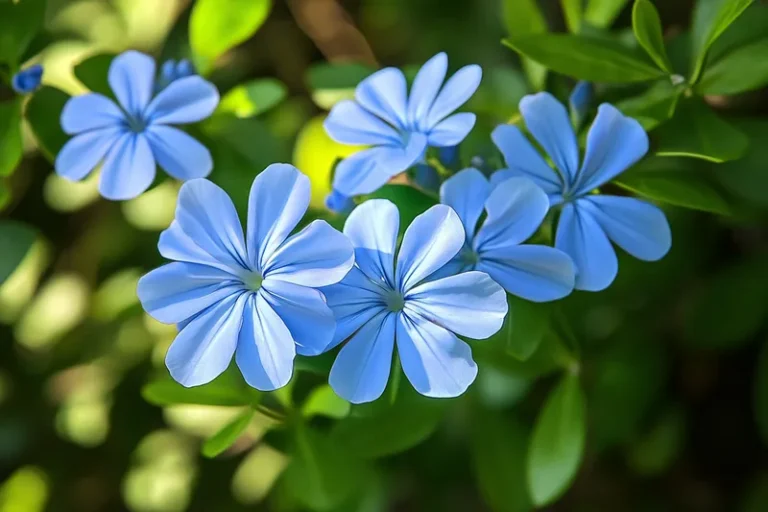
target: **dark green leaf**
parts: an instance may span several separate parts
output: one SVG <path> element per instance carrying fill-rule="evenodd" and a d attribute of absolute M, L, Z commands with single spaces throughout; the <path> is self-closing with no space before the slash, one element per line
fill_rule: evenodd
<path fill-rule="evenodd" d="M 765 444 L 768 445 L 768 343 L 765 343 L 760 353 L 755 371 L 753 383 L 753 407 L 758 430 Z"/>
<path fill-rule="evenodd" d="M 584 450 L 586 429 L 585 402 L 577 375 L 569 374 L 565 375 L 555 389 L 551 392 L 536 421 L 527 457 L 527 477 L 528 487 L 533 503 L 540 507 L 553 502 L 565 492 L 574 478 L 580 466 Z"/>
<path fill-rule="evenodd" d="M 726 55 L 733 52 L 741 47 L 746 46 L 768 37 L 765 28 L 768 24 L 768 5 L 762 2 L 754 3 L 745 10 L 743 14 L 736 19 L 713 44 L 710 49 L 707 58 L 708 66 L 712 65 Z"/>
<path fill-rule="evenodd" d="M 736 49 L 706 67 L 700 82 L 695 86 L 698 93 L 711 95 L 730 95 L 752 90 L 758 89 L 768 84 L 768 36 L 766 38 Z"/>
<path fill-rule="evenodd" d="M 748 484 L 742 503 L 742 507 L 738 509 L 741 512 L 763 512 L 768 510 L 768 474 L 763 470 L 757 474 L 755 478 Z"/>
<path fill-rule="evenodd" d="M 583 80 L 612 83 L 627 83 L 654 80 L 665 74 L 634 51 L 619 43 L 603 38 L 598 38 L 557 34 L 527 36 L 522 38 L 504 40 L 505 44 L 519 53 L 536 61 L 559 73 Z"/>
<path fill-rule="evenodd" d="M 671 73 L 672 68 L 666 53 L 662 32 L 661 20 L 655 6 L 648 0 L 636 0 L 633 8 L 632 19 L 633 30 L 640 45 L 644 48 L 651 58 L 661 69 Z"/>
<path fill-rule="evenodd" d="M 306 76 L 306 81 L 312 93 L 312 99 L 320 108 L 330 109 L 334 104 L 343 99 L 350 99 L 354 97 L 354 91 L 357 84 L 377 70 L 369 66 L 357 63 L 341 63 L 337 64 L 321 63 L 310 67 Z"/>
<path fill-rule="evenodd" d="M 749 6 L 754 0 L 700 0 L 696 3 L 692 23 L 692 54 L 695 58 L 691 72 L 690 82 L 695 84 L 698 80 L 703 69 L 709 49 L 720 36 Z"/>
<path fill-rule="evenodd" d="M 0 177 L 11 175 L 18 165 L 21 160 L 23 150 L 21 128 L 21 104 L 20 100 L 16 99 L 0 103 Z"/>
<path fill-rule="evenodd" d="M 503 0 L 502 7 L 502 14 L 505 26 L 510 37 L 515 39 L 525 36 L 547 32 L 546 22 L 535 0 Z M 547 71 L 546 67 L 524 56 L 522 60 L 523 67 L 531 85 L 536 90 L 544 89 Z"/>
<path fill-rule="evenodd" d="M 52 87 L 44 86 L 33 95 L 26 107 L 25 116 L 36 138 L 38 146 L 46 157 L 53 163 L 57 154 L 66 142 L 68 137 L 61 128 L 59 119 L 64 106 L 70 97 L 62 91 Z"/>
<path fill-rule="evenodd" d="M 78 80 L 91 91 L 114 99 L 114 95 L 108 81 L 108 71 L 115 54 L 97 54 L 86 59 L 75 66 L 74 73 Z"/>
<path fill-rule="evenodd" d="M 2 284 L 13 272 L 22 261 L 28 252 L 35 240 L 37 234 L 32 229 L 18 222 L 5 220 L 0 222 L 0 264 L 0 284 Z"/>
<path fill-rule="evenodd" d="M 611 25 L 624 7 L 628 2 L 628 0 L 587 0 L 587 4 L 584 15 L 584 19 L 592 25 L 596 27 L 606 28 Z"/>
<path fill-rule="evenodd" d="M 548 329 L 550 314 L 550 305 L 543 303 L 534 303 L 508 294 L 509 309 L 501 330 L 491 338 L 504 346 L 507 353 L 522 361 L 527 360 L 536 351 Z"/>
<path fill-rule="evenodd" d="M 666 471 L 679 455 L 684 445 L 685 431 L 685 417 L 683 411 L 677 407 L 666 412 L 652 428 L 632 445 L 628 454 L 628 463 L 635 473 L 646 477 L 659 476 Z"/>
<path fill-rule="evenodd" d="M 302 407 L 302 414 L 307 418 L 318 415 L 338 419 L 346 417 L 350 411 L 350 403 L 336 395 L 330 385 L 325 384 L 314 389 L 307 398 Z"/>
<path fill-rule="evenodd" d="M 181 404 L 215 405 L 230 406 L 252 405 L 258 402 L 259 395 L 257 391 L 246 387 L 235 371 L 229 369 L 210 383 L 200 386 L 187 388 L 176 382 L 167 374 L 145 385 L 142 390 L 142 396 L 149 402 L 155 405 L 162 406 Z"/>
<path fill-rule="evenodd" d="M 504 345 L 500 347 L 493 343 L 476 343 L 473 347 L 473 355 L 479 363 L 491 366 L 504 373 L 513 376 L 523 378 L 534 378 L 549 374 L 561 369 L 574 365 L 576 361 L 560 338 L 555 334 L 550 332 L 545 335 L 531 356 L 523 361 L 509 354 Z"/>
<path fill-rule="evenodd" d="M 436 199 L 413 187 L 406 185 L 394 185 L 386 185 L 375 192 L 369 198 L 387 199 L 394 203 L 398 208 L 400 213 L 400 233 L 402 234 L 416 217 L 439 202 Z"/>
<path fill-rule="evenodd" d="M 235 87 L 225 94 L 218 107 L 218 112 L 229 112 L 240 118 L 258 115 L 270 109 L 279 103 L 285 98 L 287 90 L 284 84 L 275 78 L 265 78 L 251 81 Z"/>
<path fill-rule="evenodd" d="M 225 451 L 233 445 L 250 424 L 255 412 L 252 408 L 248 408 L 238 415 L 235 419 L 225 426 L 218 432 L 203 443 L 201 451 L 204 457 L 212 458 L 217 456 Z"/>
<path fill-rule="evenodd" d="M 736 119 L 733 123 L 736 128 L 749 136 L 749 148 L 742 158 L 714 166 L 712 170 L 715 178 L 731 192 L 760 206 L 768 207 L 768 172 L 766 172 L 766 162 L 768 162 L 768 146 L 765 142 L 768 138 L 768 121 L 761 119 Z"/>
<path fill-rule="evenodd" d="M 678 102 L 683 91 L 681 87 L 675 86 L 667 79 L 663 79 L 655 84 L 640 95 L 617 103 L 616 106 L 625 114 L 638 120 L 646 131 L 650 131 L 671 118 L 674 114 Z"/>
<path fill-rule="evenodd" d="M 0 2 L 0 63 L 6 63 L 13 69 L 20 63 L 19 59 L 35 36 L 43 23 L 46 5 L 46 0 L 24 0 L 19 2 Z"/>
<path fill-rule="evenodd" d="M 583 16 L 583 0 L 561 0 L 561 5 L 568 30 L 572 33 L 576 34 L 580 32 Z"/>

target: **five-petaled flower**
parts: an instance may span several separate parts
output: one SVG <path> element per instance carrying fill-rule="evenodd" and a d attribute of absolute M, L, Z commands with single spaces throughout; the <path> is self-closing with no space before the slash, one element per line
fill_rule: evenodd
<path fill-rule="evenodd" d="M 330 384 L 338 395 L 354 403 L 373 401 L 383 393 L 390 374 L 395 342 L 404 373 L 417 391 L 429 397 L 453 397 L 462 394 L 475 379 L 477 371 L 469 346 L 453 333 L 479 339 L 487 338 L 499 330 L 507 311 L 506 293 L 485 273 L 474 271 L 433 280 L 427 279 L 456 255 L 464 244 L 464 232 L 458 215 L 448 206 L 436 205 L 414 219 L 404 235 L 399 252 L 395 258 L 399 226 L 399 213 L 395 204 L 383 199 L 373 199 L 357 207 L 346 221 L 344 232 L 355 248 L 355 266 L 341 283 L 322 289 L 337 319 L 337 330 L 329 349 L 350 338 L 340 351 L 330 373 Z"/>
<path fill-rule="evenodd" d="M 211 115 L 220 100 L 215 86 L 198 76 L 188 76 L 174 81 L 152 99 L 155 82 L 155 62 L 151 57 L 135 51 L 128 51 L 113 59 L 108 72 L 108 81 L 119 104 L 96 92 L 71 98 L 66 104 L 61 115 L 61 125 L 66 134 L 75 135 L 62 149 L 56 158 L 55 167 L 58 174 L 70 180 L 78 181 L 84 178 L 103 160 L 99 186 L 100 194 L 108 199 L 121 200 L 138 196 L 150 186 L 155 176 L 157 164 L 178 180 L 206 177 L 212 170 L 212 159 L 209 150 L 189 135 L 170 125 L 197 122 Z"/>
<path fill-rule="evenodd" d="M 352 155 L 338 164 L 332 186 L 346 197 L 374 192 L 393 177 L 423 160 L 428 147 L 441 147 L 454 146 L 461 142 L 473 128 L 476 118 L 474 113 L 451 114 L 468 100 L 478 88 L 482 75 L 481 67 L 474 65 L 464 66 L 443 85 L 448 65 L 446 53 L 438 53 L 419 70 L 408 96 L 405 76 L 399 69 L 389 67 L 376 72 L 361 82 L 355 90 L 355 100 L 341 101 L 333 107 L 323 126 L 332 139 L 344 144 L 373 146 Z"/>
<path fill-rule="evenodd" d="M 175 261 L 150 272 L 138 282 L 138 295 L 145 310 L 160 322 L 179 324 L 180 331 L 167 353 L 166 364 L 173 378 L 186 387 L 210 382 L 228 367 L 233 356 L 246 381 L 259 390 L 272 390 L 285 385 L 292 378 L 294 354 L 313 355 L 320 354 L 332 340 L 335 328 L 334 316 L 317 288 L 339 282 L 353 266 L 354 252 L 348 238 L 318 219 L 293 236 L 289 236 L 306 212 L 310 198 L 310 180 L 288 164 L 272 164 L 254 180 L 249 199 L 247 230 L 245 237 L 233 203 L 224 191 L 209 181 L 202 179 L 188 181 L 180 189 L 175 221 L 161 235 L 158 246 L 162 256 Z"/>
<path fill-rule="evenodd" d="M 458 173 L 444 182 L 440 191 L 441 202 L 450 206 L 457 212 L 466 233 L 466 242 L 459 254 L 437 274 L 450 275 L 471 270 L 478 270 L 486 273 L 510 293 L 528 300 L 539 302 L 555 300 L 567 296 L 574 288 L 575 272 L 573 263 L 570 257 L 558 249 L 542 245 L 521 245 L 537 231 L 549 209 L 549 202 L 545 193 L 529 179 L 522 177 L 508 178 L 493 188 L 487 179 L 478 169 L 470 168 Z M 486 218 L 478 230 L 476 225 L 485 209 Z"/>
<path fill-rule="evenodd" d="M 572 257 L 576 267 L 576 289 L 595 291 L 604 289 L 612 283 L 618 271 L 617 257 L 611 241 L 638 259 L 652 261 L 662 258 L 671 247 L 671 233 L 666 217 L 660 209 L 650 203 L 631 197 L 592 194 L 594 190 L 608 182 L 637 162 L 648 152 L 648 136 L 636 120 L 626 117 L 610 104 L 602 104 L 588 133 L 584 160 L 579 168 L 579 147 L 565 107 L 547 92 L 523 97 L 520 103 L 520 110 L 528 130 L 547 153 L 558 170 L 553 170 L 538 153 L 517 127 L 506 125 L 498 126 L 491 136 L 504 157 L 508 168 L 494 174 L 491 179 L 494 184 L 513 176 L 527 176 L 546 192 L 552 205 L 562 204 L 554 245 Z"/>

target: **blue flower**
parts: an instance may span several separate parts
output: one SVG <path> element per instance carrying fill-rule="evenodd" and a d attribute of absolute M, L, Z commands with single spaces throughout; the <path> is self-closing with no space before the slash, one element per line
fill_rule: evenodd
<path fill-rule="evenodd" d="M 196 75 L 176 80 L 152 99 L 155 77 L 155 62 L 151 57 L 134 51 L 128 51 L 115 58 L 109 68 L 108 81 L 120 105 L 100 94 L 92 93 L 70 98 L 60 115 L 63 131 L 74 136 L 62 149 L 56 159 L 55 167 L 58 174 L 73 181 L 83 180 L 103 160 L 99 188 L 102 197 L 115 200 L 129 199 L 138 196 L 149 187 L 154 179 L 157 164 L 180 181 L 207 176 L 212 169 L 212 159 L 209 150 L 186 133 L 170 125 L 197 122 L 211 115 L 219 101 L 219 94 L 213 85 Z"/>
<path fill-rule="evenodd" d="M 12 77 L 11 86 L 18 94 L 28 94 L 33 92 L 40 86 L 44 69 L 40 63 L 19 71 Z"/>
<path fill-rule="evenodd" d="M 372 146 L 345 159 L 336 168 L 333 186 L 343 194 L 349 196 L 371 193 L 383 185 L 391 178 L 423 160 L 427 148 L 455 146 L 465 138 L 475 124 L 475 115 L 471 113 L 451 114 L 468 100 L 478 88 L 483 73 L 478 65 L 467 66 L 459 70 L 443 85 L 447 70 L 447 57 L 445 53 L 439 53 L 428 61 L 418 72 L 408 97 L 405 76 L 399 69 L 385 68 L 371 75 L 358 85 L 355 92 L 355 101 L 345 100 L 335 105 L 323 124 L 330 137 L 339 143 Z"/>
<path fill-rule="evenodd" d="M 326 197 L 325 202 L 326 207 L 332 212 L 345 215 L 351 212 L 355 205 L 354 201 L 350 198 L 340 193 L 336 190 L 332 190 Z"/>
<path fill-rule="evenodd" d="M 569 107 L 572 119 L 576 127 L 580 126 L 585 118 L 593 97 L 593 87 L 591 83 L 586 81 L 579 81 L 573 89 L 569 98 Z"/>
<path fill-rule="evenodd" d="M 158 246 L 162 256 L 175 261 L 150 272 L 139 280 L 138 295 L 145 310 L 160 322 L 179 325 L 180 331 L 167 353 L 166 364 L 172 377 L 184 386 L 200 385 L 211 381 L 227 368 L 234 354 L 236 362 L 248 384 L 260 390 L 272 390 L 285 385 L 291 379 L 295 354 L 318 355 L 332 340 L 335 327 L 334 316 L 317 288 L 339 282 L 354 264 L 354 250 L 346 237 L 318 219 L 293 236 L 289 236 L 307 210 L 310 199 L 310 181 L 290 164 L 273 164 L 255 178 L 250 194 L 247 227 L 245 236 L 233 203 L 224 191 L 208 180 L 197 179 L 186 182 L 181 188 L 174 223 L 161 234 Z"/>
<path fill-rule="evenodd" d="M 574 289 L 575 271 L 571 258 L 556 248 L 540 245 L 520 245 L 537 231 L 549 209 L 549 202 L 545 193 L 529 179 L 522 177 L 508 178 L 493 188 L 485 176 L 478 169 L 470 168 L 458 173 L 443 183 L 440 193 L 441 202 L 453 208 L 461 219 L 466 235 L 466 242 L 460 253 L 440 271 L 438 275 L 449 275 L 472 270 L 485 272 L 510 293 L 528 300 L 538 302 L 555 300 L 567 296 Z M 475 229 L 484 210 L 487 215 L 481 226 Z"/>
<path fill-rule="evenodd" d="M 455 256 L 465 241 L 460 219 L 450 207 L 438 204 L 416 218 L 405 232 L 399 252 L 395 258 L 399 226 L 399 213 L 395 204 L 383 199 L 368 200 L 355 209 L 346 221 L 344 232 L 355 248 L 356 265 L 341 283 L 322 289 L 337 319 L 337 330 L 329 349 L 350 338 L 340 351 L 330 373 L 330 384 L 338 395 L 356 404 L 377 399 L 385 389 L 390 374 L 395 341 L 405 375 L 419 393 L 432 397 L 453 397 L 462 394 L 475 379 L 477 371 L 469 346 L 453 333 L 479 339 L 487 338 L 499 330 L 507 311 L 506 295 L 503 289 L 484 273 L 470 272 L 434 280 L 425 280 Z"/>
<path fill-rule="evenodd" d="M 495 173 L 491 179 L 494 184 L 513 176 L 527 176 L 546 192 L 552 205 L 563 204 L 556 232 L 555 246 L 571 256 L 577 268 L 576 289 L 598 291 L 609 287 L 618 272 L 617 257 L 610 240 L 635 257 L 647 261 L 654 261 L 663 257 L 671 247 L 671 233 L 666 217 L 660 209 L 650 203 L 631 197 L 592 194 L 594 190 L 616 177 L 643 157 L 648 152 L 648 136 L 638 122 L 621 114 L 619 110 L 608 104 L 602 104 L 589 131 L 583 161 L 579 168 L 579 148 L 565 107 L 547 93 L 540 93 L 522 98 L 520 108 L 528 130 L 548 154 L 557 169 L 553 170 L 538 153 L 517 127 L 509 125 L 498 126 L 491 136 L 504 156 L 508 169 Z"/>

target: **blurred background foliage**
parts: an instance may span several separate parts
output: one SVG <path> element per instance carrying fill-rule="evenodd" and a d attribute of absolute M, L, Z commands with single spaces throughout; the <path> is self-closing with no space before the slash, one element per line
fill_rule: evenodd
<path fill-rule="evenodd" d="M 556 511 L 624 511 L 759 512 L 768 510 L 768 131 L 768 5 L 747 0 L 561 0 L 0 0 L 0 76 L 7 81 L 20 65 L 44 64 L 43 88 L 24 98 L 0 86 L 0 512 L 361 511 L 526 511 L 538 507 Z M 595 82 L 596 100 L 613 102 L 651 131 L 651 155 L 613 185 L 663 203 L 673 228 L 673 251 L 658 264 L 621 257 L 619 278 L 605 293 L 577 293 L 555 304 L 536 305 L 512 299 L 509 319 L 500 335 L 472 346 L 480 367 L 478 380 L 466 395 L 454 400 L 430 401 L 393 379 L 384 399 L 354 407 L 336 397 L 326 383 L 332 355 L 297 361 L 297 375 L 286 389 L 264 395 L 246 387 L 236 372 L 227 372 L 212 384 L 187 391 L 173 383 L 163 368 L 163 357 L 176 329 L 156 323 L 141 311 L 134 289 L 141 274 L 163 262 L 156 250 L 157 236 L 172 220 L 178 184 L 160 173 L 154 188 L 135 200 L 115 204 L 98 198 L 95 176 L 78 184 L 54 175 L 51 160 L 66 139 L 57 120 L 67 96 L 90 90 L 110 94 L 105 73 L 113 55 L 131 47 L 150 53 L 160 60 L 187 58 L 221 90 L 223 100 L 213 118 L 191 128 L 215 155 L 214 180 L 228 191 L 242 209 L 253 176 L 271 162 L 292 162 L 313 179 L 312 214 L 342 226 L 343 220 L 322 209 L 335 161 L 357 150 L 331 142 L 321 127 L 326 110 L 378 66 L 399 65 L 410 75 L 435 52 L 447 51 L 452 69 L 475 62 L 485 69 L 482 86 L 467 108 L 478 113 L 478 125 L 459 150 L 463 166 L 479 155 L 490 169 L 502 165 L 488 135 L 499 122 L 520 122 L 516 104 L 523 95 L 545 88 L 565 100 L 577 79 Z M 387 186 L 375 195 L 396 201 L 404 217 L 413 217 L 435 201 L 432 195 L 402 184 Z"/>

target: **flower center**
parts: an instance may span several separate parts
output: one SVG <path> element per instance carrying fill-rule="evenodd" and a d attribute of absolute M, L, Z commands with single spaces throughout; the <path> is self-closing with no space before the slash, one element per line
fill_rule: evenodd
<path fill-rule="evenodd" d="M 247 288 L 252 291 L 258 291 L 261 287 L 264 279 L 262 275 L 258 272 L 254 272 L 244 279 L 244 283 Z"/>
<path fill-rule="evenodd" d="M 139 133 L 143 132 L 145 129 L 147 124 L 144 119 L 143 120 L 140 116 L 128 115 L 126 117 L 126 123 L 128 127 L 132 132 Z"/>
<path fill-rule="evenodd" d="M 471 248 L 466 245 L 460 252 L 459 257 L 466 265 L 473 266 L 479 262 L 480 258 L 478 253 Z"/>
<path fill-rule="evenodd" d="M 405 303 L 403 296 L 398 292 L 394 290 L 390 290 L 385 296 L 385 302 L 388 310 L 392 312 L 399 312 L 403 310 Z"/>

